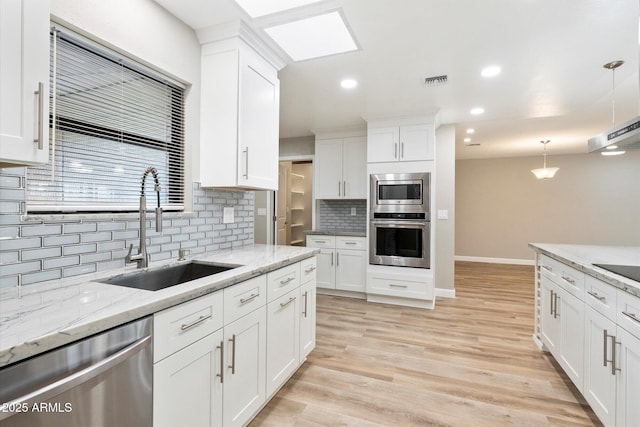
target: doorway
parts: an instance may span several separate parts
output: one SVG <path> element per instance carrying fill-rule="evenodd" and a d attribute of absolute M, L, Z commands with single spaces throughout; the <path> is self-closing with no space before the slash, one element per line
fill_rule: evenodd
<path fill-rule="evenodd" d="M 276 244 L 281 245 L 306 246 L 306 235 L 303 231 L 312 229 L 312 211 L 313 167 L 312 161 L 279 161 L 279 189 L 276 193 Z"/>

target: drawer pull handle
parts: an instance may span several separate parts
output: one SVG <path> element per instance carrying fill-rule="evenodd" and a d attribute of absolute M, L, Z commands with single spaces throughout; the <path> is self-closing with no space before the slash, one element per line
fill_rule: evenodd
<path fill-rule="evenodd" d="M 572 285 L 576 286 L 575 285 L 575 280 L 567 276 L 564 276 L 563 274 L 562 279 L 564 280 Z"/>
<path fill-rule="evenodd" d="M 290 277 L 284 280 L 281 280 L 280 283 L 281 285 L 285 285 L 289 283 L 294 280 L 294 277 Z"/>
<path fill-rule="evenodd" d="M 287 306 L 288 305 L 296 299 L 296 297 L 290 297 L 288 301 L 284 303 L 280 303 L 280 306 L 283 307 Z"/>
<path fill-rule="evenodd" d="M 326 243 L 326 240 L 315 240 L 312 242 L 322 244 Z"/>
<path fill-rule="evenodd" d="M 343 243 L 346 243 L 344 244 L 351 245 L 355 245 L 358 243 L 354 242 L 347 241 Z"/>
<path fill-rule="evenodd" d="M 241 304 L 244 304 L 248 302 L 253 300 L 259 296 L 259 292 L 258 294 L 251 294 L 249 297 L 245 298 L 241 298 L 240 301 Z"/>
<path fill-rule="evenodd" d="M 406 285 L 390 284 L 389 285 L 390 287 L 401 288 L 408 288 L 408 286 Z"/>
<path fill-rule="evenodd" d="M 631 313 L 623 311 L 622 314 L 627 317 L 636 322 L 640 323 L 640 319 L 635 313 Z"/>
<path fill-rule="evenodd" d="M 184 324 L 181 325 L 181 330 L 185 331 L 200 324 L 209 319 L 211 319 L 212 315 L 209 315 L 205 316 L 201 316 L 197 319 L 190 323 Z"/>
<path fill-rule="evenodd" d="M 542 265 L 542 268 L 550 272 L 554 271 L 553 270 L 553 268 L 546 265 Z"/>
<path fill-rule="evenodd" d="M 311 267 L 307 269 L 306 268 L 305 273 L 310 273 L 316 270 L 316 267 Z"/>
<path fill-rule="evenodd" d="M 606 303 L 606 297 L 598 295 L 596 292 L 588 291 L 587 292 L 588 294 L 600 301 L 604 303 L 605 301 Z"/>

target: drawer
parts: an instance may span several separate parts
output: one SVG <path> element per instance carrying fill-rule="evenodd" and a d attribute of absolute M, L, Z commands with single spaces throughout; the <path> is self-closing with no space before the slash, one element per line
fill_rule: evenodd
<path fill-rule="evenodd" d="M 335 236 L 317 235 L 307 235 L 307 246 L 317 248 L 328 248 L 332 249 L 335 248 Z"/>
<path fill-rule="evenodd" d="M 367 285 L 367 291 L 368 293 L 392 296 L 425 300 L 429 300 L 433 299 L 433 287 L 422 281 L 414 281 L 404 279 L 400 280 L 382 277 L 377 277 L 373 276 L 369 281 Z"/>
<path fill-rule="evenodd" d="M 611 320 L 615 321 L 617 308 L 616 297 L 616 288 L 587 274 L 585 282 L 585 302 L 599 312 Z"/>
<path fill-rule="evenodd" d="M 616 323 L 623 328 L 638 338 L 640 338 L 640 298 L 620 289 L 617 289 L 617 312 Z"/>
<path fill-rule="evenodd" d="M 569 266 L 562 263 L 557 263 L 557 274 L 555 282 L 567 291 L 581 300 L 584 300 L 585 278 L 585 274 Z"/>
<path fill-rule="evenodd" d="M 560 263 L 549 257 L 545 255 L 541 255 L 539 259 L 540 269 L 541 274 L 550 279 L 555 281 L 560 269 Z"/>
<path fill-rule="evenodd" d="M 266 289 L 267 279 L 265 274 L 234 285 L 223 289 L 224 301 L 224 324 L 226 325 L 234 321 L 260 307 L 266 304 L 267 298 L 267 293 Z"/>
<path fill-rule="evenodd" d="M 223 291 L 213 293 L 162 311 L 154 314 L 153 336 L 154 348 L 153 358 L 155 363 L 215 331 L 223 327 Z"/>
<path fill-rule="evenodd" d="M 314 256 L 300 262 L 301 276 L 301 284 L 307 283 L 311 281 L 315 281 L 316 277 L 317 264 L 316 257 Z"/>
<path fill-rule="evenodd" d="M 267 274 L 267 302 L 270 302 L 292 290 L 300 285 L 300 263 L 296 263 L 289 266 L 274 271 Z"/>
<path fill-rule="evenodd" d="M 336 249 L 347 249 L 362 250 L 366 250 L 366 238 L 362 237 L 354 237 L 340 236 L 336 236 L 336 241 L 335 245 Z"/>

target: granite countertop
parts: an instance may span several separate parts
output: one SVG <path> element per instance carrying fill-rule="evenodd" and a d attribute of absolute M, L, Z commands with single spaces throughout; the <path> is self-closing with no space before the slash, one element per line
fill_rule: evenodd
<path fill-rule="evenodd" d="M 362 230 L 360 231 L 356 230 L 340 229 L 316 229 L 314 230 L 304 230 L 305 234 L 310 235 L 334 235 L 341 236 L 362 237 L 366 237 L 366 230 Z"/>
<path fill-rule="evenodd" d="M 529 247 L 560 262 L 567 264 L 576 269 L 634 295 L 640 298 L 640 282 L 627 278 L 593 265 L 594 264 L 608 264 L 640 266 L 640 246 L 606 246 L 584 245 L 558 244 L 530 243 Z"/>
<path fill-rule="evenodd" d="M 0 289 L 0 367 L 12 363 L 162 310 L 307 258 L 320 250 L 312 248 L 286 246 L 253 245 L 204 254 L 189 260 L 235 265 L 239 267 L 220 273 L 157 291 L 150 291 L 105 284 L 97 281 L 116 275 L 136 271 L 134 264 L 125 268 L 71 278 L 51 281 L 16 288 Z M 150 263 L 150 269 L 164 268 L 179 261 Z"/>

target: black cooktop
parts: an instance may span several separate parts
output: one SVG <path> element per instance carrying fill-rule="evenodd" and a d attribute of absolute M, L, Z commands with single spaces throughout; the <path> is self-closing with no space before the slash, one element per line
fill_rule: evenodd
<path fill-rule="evenodd" d="M 592 264 L 595 266 L 599 267 L 617 274 L 630 279 L 640 282 L 640 266 L 619 265 L 603 264 Z"/>

